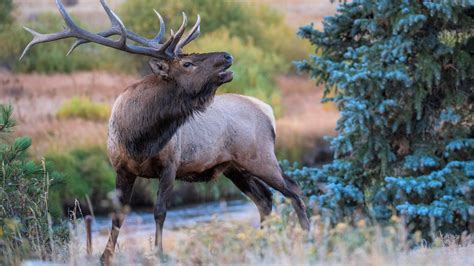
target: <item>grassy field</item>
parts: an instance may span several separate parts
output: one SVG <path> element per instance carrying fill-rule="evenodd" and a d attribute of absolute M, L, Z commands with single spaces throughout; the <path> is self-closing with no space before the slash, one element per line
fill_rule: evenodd
<path fill-rule="evenodd" d="M 249 217 L 239 220 L 222 219 L 189 227 L 183 227 L 164 231 L 164 241 L 165 256 L 162 262 L 166 264 L 203 265 L 241 264 L 252 265 L 423 265 L 472 265 L 472 255 L 474 251 L 474 239 L 467 236 L 458 237 L 446 236 L 438 236 L 434 244 L 429 247 L 421 239 L 407 239 L 407 231 L 395 220 L 391 226 L 382 227 L 360 223 L 353 227 L 341 223 L 332 229 L 316 215 L 312 220 L 312 230 L 308 232 L 302 231 L 292 218 L 288 221 L 283 221 L 280 216 L 274 214 L 264 224 L 262 229 L 252 222 L 256 217 Z M 161 262 L 155 253 L 153 231 L 139 232 L 125 229 L 121 231 L 114 261 L 114 265 L 153 265 Z M 75 265 L 79 263 L 97 263 L 107 240 L 107 232 L 93 239 L 93 252 L 91 256 L 86 255 L 86 246 L 84 224 L 80 219 L 71 234 L 71 241 L 68 247 L 55 247 L 54 257 L 56 261 Z M 69 253 L 63 249 L 68 248 Z"/>

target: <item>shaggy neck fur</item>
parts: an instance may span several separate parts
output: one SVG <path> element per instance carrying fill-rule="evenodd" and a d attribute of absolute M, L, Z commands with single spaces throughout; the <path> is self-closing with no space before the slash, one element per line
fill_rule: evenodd
<path fill-rule="evenodd" d="M 214 85 L 210 82 L 205 83 L 204 87 L 194 90 L 198 92 L 192 95 L 188 94 L 186 88 L 181 88 L 172 80 L 164 80 L 153 75 L 150 75 L 140 82 L 129 87 L 124 93 L 122 101 L 114 113 L 110 126 L 117 132 L 118 142 L 124 146 L 129 156 L 138 161 L 145 159 L 158 154 L 174 135 L 180 126 L 190 117 L 196 112 L 200 112 L 205 110 L 212 100 L 218 86 Z"/>

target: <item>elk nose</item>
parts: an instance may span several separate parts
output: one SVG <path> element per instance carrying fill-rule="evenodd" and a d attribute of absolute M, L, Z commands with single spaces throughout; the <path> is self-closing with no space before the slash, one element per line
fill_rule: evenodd
<path fill-rule="evenodd" d="M 228 63 L 232 63 L 233 62 L 233 58 L 230 54 L 226 53 L 224 53 L 224 58 Z"/>

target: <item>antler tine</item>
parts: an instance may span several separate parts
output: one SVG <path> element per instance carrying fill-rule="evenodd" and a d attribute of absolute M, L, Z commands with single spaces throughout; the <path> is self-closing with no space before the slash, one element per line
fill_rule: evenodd
<path fill-rule="evenodd" d="M 67 38 L 75 38 L 77 39 L 68 52 L 68 55 L 78 46 L 85 43 L 92 42 L 134 54 L 144 55 L 164 59 L 171 59 L 177 56 L 177 52 L 185 45 L 196 38 L 199 34 L 200 17 L 198 15 L 198 20 L 186 38 L 181 41 L 187 22 L 187 17 L 183 11 L 183 21 L 180 27 L 176 33 L 171 30 L 171 37 L 163 44 L 159 43 L 164 36 L 165 26 L 163 19 L 159 13 L 155 10 L 160 22 L 160 29 L 157 35 L 152 39 L 148 39 L 126 29 L 124 24 L 118 16 L 111 9 L 105 0 L 100 1 L 112 24 L 110 29 L 95 34 L 87 31 L 77 26 L 67 12 L 61 0 L 56 0 L 56 4 L 67 26 L 65 30 L 60 32 L 46 34 L 42 34 L 25 27 L 34 37 L 31 41 L 25 48 L 20 57 L 20 61 L 30 48 L 39 43 L 49 42 Z M 127 44 L 127 38 L 143 45 L 141 46 Z M 113 40 L 106 38 L 112 35 L 120 35 L 120 40 Z"/>
<path fill-rule="evenodd" d="M 167 54 L 175 54 L 175 49 L 178 43 L 183 35 L 187 22 L 187 17 L 185 13 L 183 12 L 182 11 L 183 21 L 180 27 L 174 36 L 175 36 L 174 40 L 171 43 L 165 50 Z"/>
<path fill-rule="evenodd" d="M 121 46 L 126 46 L 127 32 L 124 24 L 118 16 L 113 12 L 105 1 L 106 0 L 100 0 L 100 2 L 107 14 L 111 22 L 113 28 L 114 27 L 118 27 L 120 30 L 120 34 L 121 36 L 118 42 Z"/>
<path fill-rule="evenodd" d="M 161 46 L 159 51 L 164 53 L 169 56 L 173 56 L 174 58 L 175 54 L 173 53 L 169 51 L 171 50 L 168 49 L 170 46 L 174 41 L 176 36 L 172 29 L 170 31 L 171 35 L 169 40 L 168 40 Z"/>
<path fill-rule="evenodd" d="M 163 37 L 166 31 L 166 29 L 164 21 L 162 17 L 157 10 L 153 9 L 153 10 L 158 17 L 160 22 L 160 29 L 157 35 L 151 41 L 154 45 L 158 45 L 161 40 Z"/>
<path fill-rule="evenodd" d="M 160 42 L 163 37 L 165 33 L 165 24 L 163 19 L 161 15 L 154 9 L 154 11 L 158 17 L 160 24 L 160 29 L 156 37 L 152 39 L 148 39 L 141 36 L 131 31 L 126 30 L 127 38 L 143 45 L 150 47 L 156 48 L 160 48 Z M 112 25 L 113 27 L 105 31 L 103 31 L 96 34 L 106 38 L 115 35 L 120 34 L 120 28 L 115 25 L 113 19 L 111 19 Z M 68 55 L 74 51 L 74 49 L 81 45 L 90 42 L 82 39 L 78 39 L 71 47 L 67 55 Z M 102 5 L 106 4 L 107 8 L 105 6 L 106 11 L 110 19 L 110 15 L 107 9 L 111 11 L 110 7 L 103 1 L 101 0 Z"/>
<path fill-rule="evenodd" d="M 121 37 L 119 41 L 119 43 L 124 47 L 126 43 L 126 39 L 130 33 L 126 30 L 124 25 L 120 18 L 115 14 L 104 0 L 100 0 L 100 2 L 106 13 L 107 14 L 112 25 L 112 26 L 113 27 L 106 31 L 97 33 L 97 35 L 104 37 L 108 37 L 115 34 L 119 34 Z M 82 39 L 78 39 L 71 47 L 69 51 L 67 52 L 67 56 L 71 54 L 75 48 L 82 44 L 86 43 L 90 42 L 89 41 Z M 65 10 L 63 12 L 67 14 Z"/>
<path fill-rule="evenodd" d="M 31 47 L 39 43 L 49 42 L 66 38 L 78 38 L 79 44 L 74 44 L 70 51 L 70 52 L 83 41 L 97 43 L 109 47 L 135 54 L 145 55 L 157 58 L 169 59 L 171 55 L 164 53 L 156 48 L 131 45 L 127 45 L 126 40 L 129 34 L 119 17 L 111 10 L 105 2 L 105 0 L 100 0 L 112 23 L 112 28 L 109 30 L 100 34 L 94 34 L 79 27 L 75 24 L 60 0 L 56 0 L 57 6 L 66 23 L 67 27 L 64 31 L 55 33 L 45 34 L 41 34 L 28 28 L 24 28 L 33 35 L 33 40 L 27 45 L 20 58 L 21 59 Z M 117 34 L 121 35 L 121 38 L 117 41 L 108 39 L 104 36 L 116 35 Z M 135 40 L 136 39 L 143 40 L 143 37 L 131 35 L 131 39 Z"/>
<path fill-rule="evenodd" d="M 19 59 L 19 60 L 23 60 L 22 59 L 29 49 L 33 46 L 39 43 L 49 42 L 51 41 L 58 40 L 70 37 L 70 31 L 69 29 L 63 30 L 65 31 L 49 34 L 42 34 L 35 31 L 26 27 L 22 27 L 33 35 L 33 39 L 28 44 L 23 51 Z"/>
<path fill-rule="evenodd" d="M 200 35 L 200 23 L 201 21 L 200 16 L 198 13 L 196 22 L 195 24 L 190 31 L 186 37 L 179 42 L 175 49 L 175 53 L 177 54 L 181 53 L 182 48 L 189 43 L 195 39 Z"/>

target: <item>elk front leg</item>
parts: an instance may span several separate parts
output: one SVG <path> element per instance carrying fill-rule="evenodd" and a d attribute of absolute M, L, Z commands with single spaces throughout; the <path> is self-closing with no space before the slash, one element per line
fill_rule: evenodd
<path fill-rule="evenodd" d="M 130 203 L 133 187 L 136 177 L 122 174 L 117 174 L 116 181 L 116 190 L 120 203 L 118 207 L 115 203 L 114 210 L 112 216 L 112 226 L 107 244 L 105 249 L 101 257 L 101 262 L 110 265 L 110 260 L 113 255 L 119 233 L 120 228 L 123 223 L 125 215 L 123 212 L 123 208 Z"/>
<path fill-rule="evenodd" d="M 163 227 L 166 216 L 166 212 L 171 198 L 176 174 L 174 169 L 165 169 L 161 175 L 159 183 L 159 188 L 158 190 L 157 199 L 154 211 L 154 216 L 156 225 L 155 244 L 158 254 L 162 256 L 163 250 L 162 241 L 162 237 Z"/>

